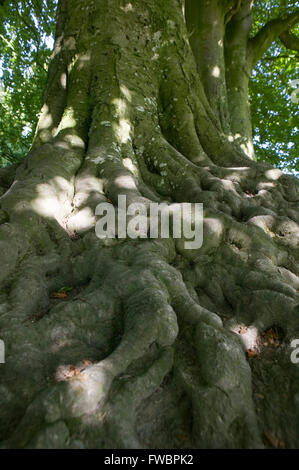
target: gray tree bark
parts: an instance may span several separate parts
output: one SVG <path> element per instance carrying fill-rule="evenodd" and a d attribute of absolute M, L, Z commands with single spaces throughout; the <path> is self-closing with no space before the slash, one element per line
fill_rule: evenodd
<path fill-rule="evenodd" d="M 251 135 L 247 92 L 249 48 L 253 63 L 266 41 L 249 42 L 250 14 L 248 1 L 186 2 L 186 24 L 183 3 L 177 0 L 111 0 L 107 1 L 61 0 L 58 9 L 56 38 L 40 120 L 32 150 L 18 169 L 1 170 L 0 248 L 1 252 L 0 335 L 6 346 L 6 364 L 0 364 L 0 439 L 2 448 L 222 448 L 298 447 L 299 400 L 298 365 L 291 363 L 291 341 L 299 336 L 298 180 L 264 164 L 249 159 L 242 150 Z M 186 250 L 182 239 L 123 239 L 99 240 L 95 233 L 95 207 L 101 202 L 117 203 L 119 194 L 127 195 L 128 202 L 201 202 L 204 206 L 204 242 L 200 250 Z M 52 294 L 65 286 L 73 288 L 66 297 L 54 298 Z"/>

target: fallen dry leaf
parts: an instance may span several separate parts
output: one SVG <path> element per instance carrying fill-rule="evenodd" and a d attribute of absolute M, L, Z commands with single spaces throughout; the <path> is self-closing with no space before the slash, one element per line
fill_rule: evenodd
<path fill-rule="evenodd" d="M 239 334 L 241 334 L 242 335 L 246 333 L 247 329 L 247 327 L 242 327 L 241 329 L 240 327 Z"/>
<path fill-rule="evenodd" d="M 247 349 L 247 352 L 246 350 L 248 357 L 253 358 L 257 356 L 257 352 L 251 349 Z"/>
<path fill-rule="evenodd" d="M 51 297 L 57 299 L 62 299 L 67 297 L 67 293 L 65 292 L 56 292 L 52 293 Z"/>
<path fill-rule="evenodd" d="M 68 379 L 72 377 L 80 374 L 81 372 L 80 370 L 75 367 L 75 366 L 72 365 L 68 368 L 70 369 L 69 372 L 66 373 L 66 376 Z"/>
<path fill-rule="evenodd" d="M 85 366 L 88 366 L 92 364 L 93 363 L 89 360 L 84 360 L 83 363 Z"/>
<path fill-rule="evenodd" d="M 274 436 L 269 432 L 265 432 L 264 435 L 266 439 L 270 445 L 271 447 L 276 448 L 284 448 L 285 446 L 284 442 L 280 440 Z"/>
<path fill-rule="evenodd" d="M 265 340 L 264 345 L 264 346 L 268 346 L 269 344 L 277 348 L 280 346 L 279 335 L 278 331 L 276 327 L 273 327 L 264 332 L 263 336 Z"/>

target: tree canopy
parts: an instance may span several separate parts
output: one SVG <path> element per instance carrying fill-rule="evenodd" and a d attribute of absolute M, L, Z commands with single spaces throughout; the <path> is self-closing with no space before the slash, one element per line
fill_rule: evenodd
<path fill-rule="evenodd" d="M 31 145 L 41 105 L 42 94 L 45 84 L 47 73 L 47 66 L 53 42 L 52 36 L 55 24 L 55 18 L 56 0 L 41 0 L 19 1 L 12 0 L 4 2 L 4 6 L 0 7 L 0 163 L 5 164 L 15 161 L 25 156 Z"/>
<path fill-rule="evenodd" d="M 56 0 L 33 0 L 25 1 L 7 0 L 1 2 L 0 13 L 0 164 L 4 165 L 18 160 L 25 156 L 31 146 L 42 101 L 42 95 L 46 80 L 48 63 L 52 50 L 55 22 Z M 298 34 L 299 28 L 297 23 L 292 29 L 292 35 L 286 34 L 275 39 L 266 49 L 263 57 L 257 63 L 253 71 L 250 82 L 250 98 L 256 158 L 260 161 L 265 161 L 298 176 L 299 160 L 295 150 L 299 147 L 298 114 L 298 105 L 296 93 L 298 74 Z M 296 11 L 296 1 L 284 0 L 260 0 L 253 3 L 254 22 L 250 33 L 253 37 L 267 25 L 273 25 L 273 20 L 282 19 Z"/>
<path fill-rule="evenodd" d="M 298 86 L 295 82 L 298 77 L 298 52 L 284 46 L 282 40 L 278 38 L 271 45 L 262 58 L 256 65 L 250 81 L 250 96 L 255 148 L 257 159 L 267 161 L 274 165 L 298 174 L 299 169 L 298 148 L 299 143 L 298 124 L 298 101 L 290 98 Z M 274 18 L 284 16 L 295 10 L 296 1 L 283 1 L 272 0 L 255 2 L 254 15 L 253 34 L 257 33 L 260 28 Z M 298 33 L 298 25 L 293 28 L 294 33 Z"/>

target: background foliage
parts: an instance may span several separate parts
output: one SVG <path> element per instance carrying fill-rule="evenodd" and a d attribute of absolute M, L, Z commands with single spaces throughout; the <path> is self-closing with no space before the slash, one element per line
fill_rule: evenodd
<path fill-rule="evenodd" d="M 29 149 L 32 141 L 42 100 L 42 94 L 45 84 L 47 73 L 47 67 L 53 42 L 52 37 L 55 25 L 55 18 L 56 0 L 35 0 L 11 1 L 7 0 L 0 9 L 0 164 L 7 164 L 15 161 L 25 156 Z"/>
<path fill-rule="evenodd" d="M 0 165 L 5 165 L 24 157 L 29 150 L 34 134 L 42 99 L 42 93 L 45 85 L 47 66 L 51 52 L 55 23 L 55 12 L 57 0 L 6 0 L 2 8 L 0 1 Z M 298 104 L 292 102 L 291 94 L 294 89 L 290 83 L 298 78 L 299 60 L 295 52 L 286 49 L 278 39 L 266 53 L 262 60 L 258 62 L 250 81 L 250 97 L 252 113 L 255 146 L 257 159 L 265 161 L 299 176 L 299 160 L 298 155 L 299 141 L 298 118 Z M 254 20 L 252 34 L 256 33 L 270 19 L 283 16 L 296 8 L 297 2 L 292 0 L 274 0 L 264 1 L 260 0 L 254 3 Z M 299 32 L 298 26 L 292 32 Z"/>
<path fill-rule="evenodd" d="M 299 157 L 298 153 L 299 143 L 299 105 L 291 101 L 291 93 L 299 86 L 290 85 L 292 81 L 299 79 L 299 54 L 285 48 L 279 39 L 271 46 L 256 66 L 250 81 L 250 97 L 256 156 L 258 160 L 263 160 L 299 176 Z M 281 17 L 295 10 L 299 2 L 290 0 L 272 0 L 268 1 L 256 1 L 254 9 L 254 20 L 252 32 L 253 36 L 265 23 L 274 18 Z M 291 32 L 299 35 L 299 29 L 298 24 Z"/>

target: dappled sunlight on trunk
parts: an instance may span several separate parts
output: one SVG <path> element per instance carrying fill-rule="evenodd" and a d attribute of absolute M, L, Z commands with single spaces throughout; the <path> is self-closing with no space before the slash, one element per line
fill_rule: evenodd
<path fill-rule="evenodd" d="M 0 327 L 8 352 L 0 387 L 2 399 L 0 435 L 1 447 L 120 448 L 261 448 L 268 426 L 289 448 L 298 445 L 295 415 L 298 411 L 298 379 L 290 357 L 290 341 L 298 335 L 299 266 L 298 261 L 299 181 L 269 166 L 247 158 L 251 140 L 248 129 L 247 102 L 242 101 L 242 122 L 237 123 L 235 110 L 229 109 L 236 97 L 228 85 L 222 40 L 231 11 L 207 12 L 216 29 L 210 31 L 214 51 L 209 64 L 199 53 L 205 45 L 190 43 L 181 2 L 174 0 L 93 1 L 73 0 L 60 2 L 56 39 L 44 103 L 32 150 L 16 171 L 14 183 L 3 184 L 0 215 L 1 282 L 0 301 Z M 184 237 L 142 239 L 114 238 L 105 241 L 96 236 L 97 206 L 101 203 L 117 205 L 120 196 L 126 196 L 127 204 L 165 203 L 168 214 L 184 203 L 203 203 L 203 245 L 198 249 L 186 249 Z M 278 348 L 259 348 L 264 334 L 275 325 L 283 330 Z"/>

